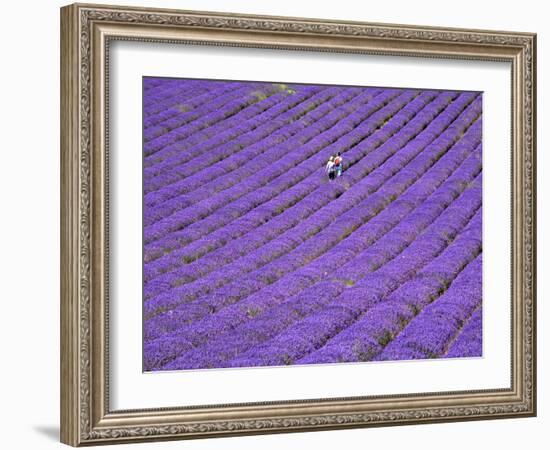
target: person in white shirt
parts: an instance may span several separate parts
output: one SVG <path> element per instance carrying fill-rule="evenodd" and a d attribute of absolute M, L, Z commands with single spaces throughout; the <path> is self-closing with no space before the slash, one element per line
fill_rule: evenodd
<path fill-rule="evenodd" d="M 336 174 L 336 170 L 334 162 L 334 156 L 331 156 L 328 161 L 325 168 L 326 173 L 328 174 L 329 180 L 333 180 L 334 179 Z"/>

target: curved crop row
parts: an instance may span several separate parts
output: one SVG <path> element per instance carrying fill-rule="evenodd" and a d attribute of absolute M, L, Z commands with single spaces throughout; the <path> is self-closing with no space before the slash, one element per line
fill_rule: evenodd
<path fill-rule="evenodd" d="M 448 351 L 444 356 L 448 358 L 467 357 L 471 357 L 482 356 L 482 309 L 480 305 L 471 316 L 467 323 L 463 326 L 462 330 L 454 342 L 452 342 Z"/>
<path fill-rule="evenodd" d="M 159 123 L 171 117 L 173 117 L 189 110 L 186 104 L 188 100 L 209 92 L 217 92 L 219 95 L 231 89 L 231 86 L 226 85 L 214 86 L 209 82 L 200 82 L 190 85 L 186 88 L 182 88 L 181 85 L 176 87 L 169 98 L 161 101 L 156 102 L 148 107 L 144 107 L 144 130 Z"/>
<path fill-rule="evenodd" d="M 171 87 L 171 92 L 168 98 L 159 98 L 160 91 L 147 92 L 146 99 L 150 100 L 147 107 L 144 99 L 144 120 L 143 124 L 144 130 L 161 122 L 160 118 L 168 111 L 172 112 L 174 108 L 181 107 L 180 113 L 185 112 L 186 101 L 193 101 L 198 97 L 206 93 L 216 92 L 221 93 L 230 89 L 230 87 L 222 83 L 213 83 L 208 81 L 196 80 L 187 80 L 184 88 L 180 82 Z"/>

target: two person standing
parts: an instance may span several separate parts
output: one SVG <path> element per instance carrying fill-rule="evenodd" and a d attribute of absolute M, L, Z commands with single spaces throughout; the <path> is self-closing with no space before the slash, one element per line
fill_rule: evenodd
<path fill-rule="evenodd" d="M 325 168 L 326 174 L 327 172 L 330 181 L 342 175 L 343 167 L 343 160 L 342 156 L 339 151 L 336 156 L 331 156 L 329 159 Z"/>

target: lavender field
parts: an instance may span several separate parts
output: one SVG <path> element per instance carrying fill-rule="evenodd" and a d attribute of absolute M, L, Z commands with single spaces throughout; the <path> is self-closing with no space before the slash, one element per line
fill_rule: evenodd
<path fill-rule="evenodd" d="M 143 79 L 144 179 L 143 219 L 144 235 L 144 370 L 150 371 L 482 356 L 482 94 L 471 92 L 151 78 Z M 331 181 L 325 170 L 328 159 L 340 152 L 343 159 L 343 173 Z"/>

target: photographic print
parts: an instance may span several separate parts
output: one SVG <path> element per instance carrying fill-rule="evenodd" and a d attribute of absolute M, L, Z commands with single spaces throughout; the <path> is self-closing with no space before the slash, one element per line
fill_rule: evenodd
<path fill-rule="evenodd" d="M 73 4 L 61 8 L 60 32 L 60 206 L 60 441 L 73 446 L 159 441 L 537 416 L 536 337 L 536 137 L 537 37 L 534 33 L 349 21 L 104 5 Z"/>
<path fill-rule="evenodd" d="M 143 337 L 144 371 L 155 371 L 339 363 L 482 356 L 482 92 L 257 82 L 143 77 Z"/>

